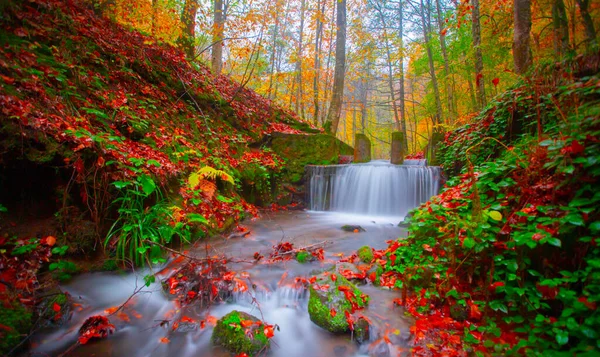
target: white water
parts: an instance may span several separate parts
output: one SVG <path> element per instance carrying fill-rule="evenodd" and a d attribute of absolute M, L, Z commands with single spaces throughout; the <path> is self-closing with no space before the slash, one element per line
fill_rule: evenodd
<path fill-rule="evenodd" d="M 364 164 L 339 165 L 327 166 L 307 166 L 307 172 L 309 176 L 308 201 L 311 210 L 320 211 L 332 211 L 374 216 L 387 216 L 404 217 L 408 211 L 425 202 L 439 191 L 440 173 L 440 167 L 425 166 L 425 160 L 407 160 L 405 165 L 393 165 L 386 161 L 374 161 Z"/>

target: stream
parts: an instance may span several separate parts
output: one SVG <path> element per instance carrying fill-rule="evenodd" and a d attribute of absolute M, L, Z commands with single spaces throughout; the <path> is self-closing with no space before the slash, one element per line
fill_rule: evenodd
<path fill-rule="evenodd" d="M 408 350 L 410 320 L 404 317 L 402 308 L 394 307 L 393 299 L 400 297 L 400 293 L 367 285 L 358 287 L 372 299 L 363 314 L 372 321 L 370 341 L 359 345 L 347 335 L 334 335 L 312 323 L 307 312 L 308 291 L 302 288 L 295 288 L 294 277 L 308 277 L 331 266 L 343 254 L 348 257 L 364 244 L 379 249 L 387 248 L 386 241 L 406 234 L 397 225 L 399 218 L 358 216 L 331 212 L 299 211 L 285 211 L 276 213 L 264 213 L 262 218 L 244 224 L 252 233 L 244 238 L 212 240 L 208 243 L 210 252 L 251 261 L 255 251 L 267 256 L 272 246 L 282 241 L 288 241 L 298 248 L 326 240 L 331 242 L 325 246 L 325 260 L 302 263 L 293 260 L 269 264 L 257 263 L 228 263 L 228 268 L 238 273 L 246 272 L 254 287 L 249 292 L 236 294 L 231 302 L 211 305 L 208 310 L 188 305 L 184 311 L 178 311 L 177 305 L 166 296 L 158 282 L 142 290 L 129 301 L 121 314 L 111 315 L 110 320 L 116 327 L 115 333 L 107 338 L 81 345 L 69 352 L 69 356 L 177 356 L 218 357 L 232 356 L 229 352 L 211 343 L 212 324 L 188 332 L 181 328 L 175 331 L 161 321 L 186 316 L 198 321 L 207 319 L 208 315 L 219 318 L 234 310 L 244 311 L 261 318 L 261 312 L 266 322 L 278 326 L 269 356 L 401 356 Z M 90 315 L 106 315 L 105 310 L 119 306 L 126 302 L 137 288 L 143 285 L 143 278 L 149 271 L 139 271 L 135 273 L 91 273 L 78 276 L 61 288 L 70 293 L 76 305 L 70 320 L 60 328 L 49 328 L 33 337 L 31 355 L 36 356 L 58 355 L 74 345 L 78 336 L 78 329 Z M 340 227 L 346 224 L 360 225 L 367 231 L 358 233 L 342 231 Z M 189 255 L 205 256 L 205 246 Z M 252 301 L 253 296 L 261 310 Z M 383 334 L 390 343 L 383 341 Z"/>

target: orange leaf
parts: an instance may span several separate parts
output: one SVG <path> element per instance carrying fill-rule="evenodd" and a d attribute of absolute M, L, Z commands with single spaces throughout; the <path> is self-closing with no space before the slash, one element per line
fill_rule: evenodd
<path fill-rule="evenodd" d="M 52 307 L 52 308 L 55 312 L 59 312 L 61 310 L 61 306 L 59 305 L 55 302 Z"/>
<path fill-rule="evenodd" d="M 50 246 L 54 246 L 56 242 L 56 238 L 52 236 L 47 236 L 45 239 L 45 241 L 46 245 Z"/>
<path fill-rule="evenodd" d="M 268 325 L 264 327 L 264 332 L 267 338 L 271 338 L 275 336 L 274 335 L 273 327 L 269 325 Z"/>
<path fill-rule="evenodd" d="M 166 337 L 163 337 L 159 339 L 160 343 L 167 344 L 171 341 Z"/>
<path fill-rule="evenodd" d="M 337 313 L 335 309 L 333 308 L 331 308 L 330 313 L 332 318 L 336 316 Z"/>

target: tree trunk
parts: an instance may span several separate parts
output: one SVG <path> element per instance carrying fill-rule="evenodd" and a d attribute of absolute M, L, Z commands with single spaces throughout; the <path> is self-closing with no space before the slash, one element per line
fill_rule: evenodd
<path fill-rule="evenodd" d="M 456 117 L 456 110 L 454 102 L 453 94 L 452 81 L 450 76 L 451 74 L 449 67 L 449 62 L 446 47 L 444 25 L 444 21 L 442 16 L 440 0 L 436 0 L 437 17 L 438 27 L 440 38 L 440 44 L 443 57 L 444 65 L 444 82 L 446 90 L 447 104 L 449 113 L 449 117 L 450 121 L 454 121 Z"/>
<path fill-rule="evenodd" d="M 569 49 L 569 37 L 568 20 L 564 2 L 561 0 L 554 0 L 552 6 L 553 31 L 554 33 L 554 47 L 556 56 L 559 58 L 563 57 Z"/>
<path fill-rule="evenodd" d="M 220 74 L 222 70 L 223 37 L 224 29 L 225 18 L 223 8 L 223 0 L 214 0 L 214 11 L 213 32 L 212 47 L 211 56 L 212 72 L 215 74 Z"/>
<path fill-rule="evenodd" d="M 337 16 L 336 21 L 337 25 L 336 38 L 336 44 L 334 78 L 334 82 L 331 103 L 328 114 L 327 120 L 331 122 L 331 131 L 334 136 L 336 134 L 341 112 L 341 106 L 343 97 L 345 74 L 345 67 L 346 55 L 345 51 L 346 33 L 346 0 L 337 0 Z"/>
<path fill-rule="evenodd" d="M 426 17 L 425 8 L 423 1 L 424 0 L 420 0 L 420 12 L 422 23 L 424 39 L 429 65 L 431 79 L 434 92 L 436 107 L 436 114 L 434 120 L 434 125 L 436 131 L 440 129 L 438 126 L 442 123 L 442 110 L 438 85 L 433 59 L 432 49 L 429 38 L 429 24 Z"/>
<path fill-rule="evenodd" d="M 332 25 L 331 30 L 329 34 L 329 45 L 326 66 L 326 71 L 327 75 L 325 85 L 324 97 L 327 98 L 329 97 L 329 92 L 331 88 L 330 85 L 330 78 L 329 73 L 332 56 L 333 46 L 333 39 L 334 31 L 336 26 Z M 332 18 L 336 17 L 336 7 L 335 4 L 332 8 Z M 325 122 L 326 118 L 325 108 L 324 108 L 322 122 Z"/>
<path fill-rule="evenodd" d="M 513 55 L 515 70 L 516 73 L 521 74 L 525 73 L 532 64 L 532 57 L 530 45 L 531 17 L 531 5 L 530 0 L 514 0 L 514 27 L 513 50 Z"/>
<path fill-rule="evenodd" d="M 267 94 L 268 92 L 268 98 L 271 99 L 274 97 L 272 91 L 274 79 L 275 72 L 275 68 L 277 49 L 277 36 L 279 29 L 279 12 L 277 12 L 276 15 L 274 29 L 273 28 L 272 45 L 270 59 L 270 73 L 269 84 Z"/>
<path fill-rule="evenodd" d="M 295 109 L 296 113 L 299 113 L 300 106 L 302 103 L 303 90 L 302 87 L 303 80 L 302 75 L 302 69 L 303 47 L 304 24 L 305 16 L 305 10 L 306 0 L 302 0 L 301 3 L 300 20 L 300 24 L 298 46 L 298 51 L 296 64 L 297 82 L 298 86 L 296 92 L 296 105 Z"/>
<path fill-rule="evenodd" d="M 595 29 L 593 20 L 589 12 L 589 0 L 576 0 L 582 17 L 585 30 L 586 42 L 588 50 L 593 50 L 597 49 L 597 42 Z"/>
<path fill-rule="evenodd" d="M 314 70 L 313 89 L 314 114 L 313 123 L 315 127 L 318 125 L 319 113 L 319 84 L 320 66 L 320 62 L 322 39 L 323 22 L 321 21 L 321 17 L 324 16 L 325 6 L 325 2 L 324 0 L 321 6 L 321 0 L 318 0 L 317 7 L 316 27 L 315 44 Z"/>
<path fill-rule="evenodd" d="M 403 68 L 404 61 L 403 30 L 403 2 L 399 0 L 398 13 L 399 18 L 398 21 L 398 26 L 400 45 L 400 49 L 401 57 L 399 65 L 399 91 L 400 109 L 399 107 L 402 131 L 407 139 L 407 132 L 405 102 L 405 90 L 404 67 Z M 408 140 L 405 140 L 405 150 L 408 150 Z"/>
<path fill-rule="evenodd" d="M 196 16 L 198 8 L 198 0 L 185 0 L 184 7 L 182 15 L 182 32 L 180 40 L 180 43 L 184 51 L 189 59 L 194 59 L 195 55 L 195 32 Z"/>
<path fill-rule="evenodd" d="M 367 63 L 367 70 L 366 77 L 361 78 L 361 91 L 360 95 L 361 107 L 361 133 L 365 134 L 364 133 L 366 128 L 367 114 L 367 108 L 368 92 L 369 84 L 368 80 L 370 73 L 369 67 L 371 63 Z"/>
<path fill-rule="evenodd" d="M 479 4 L 479 0 L 472 0 L 472 28 L 473 44 L 475 52 L 475 68 L 478 109 L 483 109 L 486 105 L 485 82 L 483 76 L 483 61 L 481 47 L 481 34 L 480 23 Z"/>

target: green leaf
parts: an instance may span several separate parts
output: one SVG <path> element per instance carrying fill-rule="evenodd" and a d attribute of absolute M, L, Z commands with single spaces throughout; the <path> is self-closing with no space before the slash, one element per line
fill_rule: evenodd
<path fill-rule="evenodd" d="M 475 242 L 472 238 L 468 237 L 469 238 L 465 238 L 463 242 L 463 246 L 468 249 L 470 249 L 474 247 L 475 246 Z"/>
<path fill-rule="evenodd" d="M 589 228 L 592 232 L 593 233 L 598 233 L 600 230 L 600 221 L 594 221 L 596 222 L 592 222 L 589 226 Z"/>
<path fill-rule="evenodd" d="M 129 185 L 130 183 L 131 182 L 120 181 L 116 181 L 112 183 L 117 189 L 121 189 Z"/>
<path fill-rule="evenodd" d="M 144 278 L 145 286 L 149 287 L 150 285 L 156 281 L 156 279 L 155 275 L 145 275 Z"/>
<path fill-rule="evenodd" d="M 496 211 L 490 211 L 489 213 L 489 217 L 496 221 L 501 221 L 502 219 L 502 214 L 500 212 Z"/>
<path fill-rule="evenodd" d="M 156 185 L 155 183 L 150 176 L 146 175 L 142 175 L 138 180 L 138 181 L 142 187 L 143 192 L 147 195 L 150 195 L 156 189 Z"/>
<path fill-rule="evenodd" d="M 580 214 L 576 213 L 570 213 L 572 214 L 568 214 L 564 219 L 571 224 L 577 226 L 584 226 L 585 224 L 584 220 L 583 219 Z"/>
<path fill-rule="evenodd" d="M 199 214 L 195 213 L 190 213 L 188 214 L 187 215 L 188 221 L 191 222 L 205 224 L 209 223 L 208 222 L 208 220 L 203 216 Z"/>
<path fill-rule="evenodd" d="M 558 344 L 562 346 L 563 345 L 567 344 L 569 340 L 569 337 L 568 332 L 560 330 L 559 330 L 556 335 L 556 340 Z"/>
<path fill-rule="evenodd" d="M 148 166 L 149 165 L 152 165 L 156 167 L 160 167 L 162 166 L 157 160 L 151 159 L 147 161 Z"/>
<path fill-rule="evenodd" d="M 552 245 L 557 247 L 561 247 L 562 243 L 560 239 L 552 237 L 548 239 L 548 243 Z"/>

